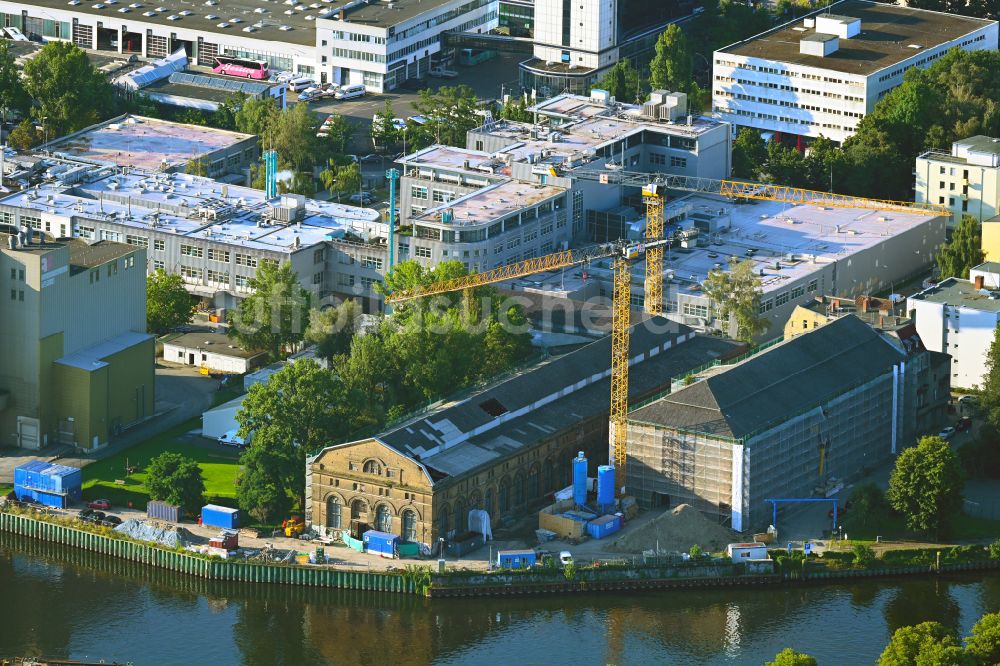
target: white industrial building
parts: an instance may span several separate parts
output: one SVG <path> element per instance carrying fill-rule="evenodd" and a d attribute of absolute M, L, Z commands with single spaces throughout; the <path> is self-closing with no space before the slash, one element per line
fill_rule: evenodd
<path fill-rule="evenodd" d="M 40 39 L 70 41 L 85 49 L 116 52 L 160 59 L 182 48 L 194 64 L 211 67 L 216 56 L 224 55 L 267 62 L 271 71 L 287 71 L 324 81 L 363 83 L 374 93 L 390 89 L 407 78 L 425 74 L 431 56 L 440 49 L 440 35 L 445 30 L 485 32 L 498 25 L 498 0 L 373 0 L 278 2 L 271 0 L 164 0 L 159 3 L 128 3 L 123 0 L 84 1 L 74 0 L 0 0 L 0 26 L 12 26 Z"/>
<path fill-rule="evenodd" d="M 964 214 L 969 214 L 984 222 L 997 215 L 1000 207 L 1000 139 L 980 135 L 954 142 L 950 152 L 928 151 L 917 157 L 915 165 L 915 202 L 945 206 L 952 212 L 953 222 L 957 223 Z"/>
<path fill-rule="evenodd" d="M 244 394 L 202 413 L 202 436 L 211 439 L 217 439 L 229 432 L 239 428 L 239 424 L 236 419 L 236 415 L 242 407 L 247 394 Z"/>
<path fill-rule="evenodd" d="M 163 343 L 163 359 L 168 362 L 199 367 L 213 373 L 234 374 L 243 374 L 259 366 L 266 358 L 265 353 L 246 351 L 242 349 L 226 335 L 212 332 L 192 332 L 165 339 Z"/>
<path fill-rule="evenodd" d="M 714 52 L 713 111 L 736 126 L 755 128 L 768 133 L 813 138 L 822 136 L 840 143 L 851 136 L 862 119 L 887 92 L 901 84 L 906 70 L 912 67 L 927 67 L 953 47 L 968 50 L 996 50 L 998 43 L 998 23 L 993 21 L 864 0 L 845 0 L 746 40 Z"/>
<path fill-rule="evenodd" d="M 1000 320 L 1000 263 L 987 262 L 970 270 L 970 279 L 950 278 L 908 299 L 909 307 L 915 321 L 918 334 L 925 347 L 930 350 L 946 353 L 951 356 L 951 386 L 967 389 L 979 389 L 986 371 L 985 362 Z"/>

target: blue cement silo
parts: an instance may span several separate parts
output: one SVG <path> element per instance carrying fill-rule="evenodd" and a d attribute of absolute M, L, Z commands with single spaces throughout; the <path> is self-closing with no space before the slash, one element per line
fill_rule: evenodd
<path fill-rule="evenodd" d="M 573 493 L 574 501 L 577 506 L 585 506 L 587 498 L 587 471 L 588 462 L 583 451 L 580 451 L 577 457 L 572 461 L 573 475 Z"/>
<path fill-rule="evenodd" d="M 602 510 L 613 505 L 615 497 L 615 468 L 610 465 L 603 465 L 598 467 L 597 474 L 597 501 L 598 507 Z"/>

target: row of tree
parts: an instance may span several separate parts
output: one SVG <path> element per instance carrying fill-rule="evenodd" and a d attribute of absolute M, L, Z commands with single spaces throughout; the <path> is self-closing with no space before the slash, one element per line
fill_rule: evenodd
<path fill-rule="evenodd" d="M 991 666 L 1000 663 L 1000 613 L 990 613 L 985 615 L 973 626 L 969 635 L 961 640 L 956 632 L 937 622 L 925 622 L 917 625 L 902 627 L 896 630 L 878 660 L 877 666 Z M 790 647 L 777 654 L 773 661 L 766 662 L 768 666 L 817 666 L 817 660 L 809 655 L 797 652 Z"/>
<path fill-rule="evenodd" d="M 287 265 L 276 268 L 261 266 L 252 286 L 255 292 L 241 303 L 231 318 L 233 334 L 245 348 L 266 349 L 276 358 L 284 347 L 306 338 L 316 344 L 329 363 L 329 370 L 308 359 L 292 363 L 271 377 L 267 383 L 252 386 L 237 417 L 241 436 L 251 441 L 241 458 L 243 468 L 238 489 L 238 504 L 261 522 L 270 522 L 303 503 L 305 455 L 361 432 L 372 432 L 424 402 L 440 398 L 464 386 L 484 381 L 522 362 L 532 353 L 525 315 L 518 306 L 500 310 L 500 297 L 490 288 L 399 306 L 392 318 L 381 319 L 363 334 L 359 334 L 360 311 L 352 301 L 325 311 L 310 310 L 308 297 Z M 429 271 L 413 261 L 401 262 L 387 278 L 388 289 L 399 290 L 466 274 L 461 262 L 446 262 Z"/>

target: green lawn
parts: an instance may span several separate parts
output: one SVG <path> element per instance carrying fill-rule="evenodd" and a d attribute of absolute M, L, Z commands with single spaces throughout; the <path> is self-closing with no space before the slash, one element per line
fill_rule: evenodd
<path fill-rule="evenodd" d="M 927 535 L 918 534 L 906 529 L 903 519 L 897 514 L 891 513 L 878 520 L 870 527 L 860 527 L 852 522 L 850 513 L 844 521 L 845 531 L 852 542 L 874 542 L 878 535 L 884 540 L 915 541 L 928 541 Z M 946 538 L 946 542 L 992 539 L 1000 537 L 1000 521 L 970 516 L 963 513 L 955 518 Z"/>
<path fill-rule="evenodd" d="M 235 507 L 236 486 L 235 482 L 239 469 L 237 449 L 210 444 L 198 436 L 187 436 L 187 432 L 198 428 L 200 419 L 191 419 L 157 436 L 128 449 L 112 457 L 92 463 L 83 469 L 83 497 L 88 500 L 103 498 L 110 500 L 114 506 L 126 506 L 130 500 L 135 508 L 144 508 L 149 498 L 144 485 L 146 474 L 142 471 L 153 457 L 165 451 L 177 452 L 195 460 L 202 469 L 206 488 L 206 500 Z M 126 463 L 138 467 L 139 471 L 130 475 L 125 474 Z M 125 481 L 125 485 L 115 484 L 116 479 Z"/>

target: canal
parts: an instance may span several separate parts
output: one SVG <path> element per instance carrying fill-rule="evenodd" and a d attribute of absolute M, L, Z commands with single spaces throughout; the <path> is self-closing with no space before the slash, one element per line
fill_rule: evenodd
<path fill-rule="evenodd" d="M 760 664 L 788 645 L 815 655 L 821 664 L 874 663 L 894 628 L 936 619 L 964 635 L 983 613 L 1000 609 L 1000 574 L 883 580 L 850 585 L 680 591 L 619 596 L 589 596 L 429 601 L 423 598 L 299 588 L 213 583 L 0 533 L 0 656 L 32 655 L 164 665 L 391 664 L 398 666 L 433 664 L 572 664 L 576 666 L 615 664 Z"/>

